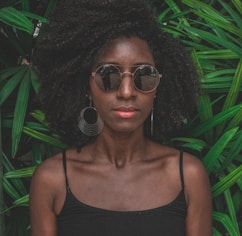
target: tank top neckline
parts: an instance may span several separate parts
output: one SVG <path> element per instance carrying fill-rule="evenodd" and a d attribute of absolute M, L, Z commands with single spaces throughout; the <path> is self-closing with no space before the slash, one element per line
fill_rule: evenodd
<path fill-rule="evenodd" d="M 97 212 L 107 213 L 120 214 L 130 214 L 143 213 L 147 213 L 162 210 L 160 209 L 165 209 L 173 206 L 180 198 L 184 198 L 184 190 L 182 189 L 175 198 L 168 203 L 163 205 L 146 209 L 136 210 L 115 210 L 107 209 L 91 205 L 87 203 L 85 203 L 76 198 L 75 196 L 70 189 L 69 187 L 66 194 L 66 199 L 69 197 L 71 197 L 78 205 L 87 209 L 94 210 Z"/>
<path fill-rule="evenodd" d="M 63 161 L 63 165 L 65 177 L 66 187 L 66 192 L 65 203 L 68 197 L 75 201 L 79 206 L 92 210 L 98 211 L 103 213 L 107 213 L 124 214 L 147 213 L 157 211 L 159 210 L 168 208 L 173 206 L 180 198 L 185 199 L 184 190 L 184 185 L 183 166 L 183 150 L 180 150 L 180 156 L 179 165 L 181 182 L 181 186 L 182 188 L 175 198 L 166 204 L 159 206 L 151 208 L 140 210 L 123 210 L 125 211 L 107 209 L 91 205 L 83 202 L 78 199 L 72 192 L 69 186 L 67 175 L 66 155 L 66 153 L 64 149 L 62 153 Z"/>

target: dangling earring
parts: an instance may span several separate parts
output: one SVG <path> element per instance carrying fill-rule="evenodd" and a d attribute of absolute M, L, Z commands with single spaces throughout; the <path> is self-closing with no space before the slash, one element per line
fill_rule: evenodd
<path fill-rule="evenodd" d="M 79 128 L 83 134 L 87 135 L 88 136 L 95 136 L 99 134 L 102 130 L 104 125 L 103 121 L 97 111 L 95 107 L 92 106 L 92 102 L 90 98 L 90 102 L 89 106 L 82 109 L 80 115 L 78 122 L 79 120 Z"/>
<path fill-rule="evenodd" d="M 152 105 L 152 107 L 150 117 L 150 128 L 151 138 L 153 135 L 153 129 L 154 115 L 154 109 Z"/>

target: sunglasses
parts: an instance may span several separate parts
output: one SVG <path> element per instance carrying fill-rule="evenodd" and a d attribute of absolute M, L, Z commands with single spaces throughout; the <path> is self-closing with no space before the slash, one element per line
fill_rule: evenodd
<path fill-rule="evenodd" d="M 119 68 L 115 65 L 111 64 L 105 64 L 98 67 L 95 72 L 92 72 L 92 76 L 93 76 L 98 87 L 102 90 L 106 92 L 110 92 L 113 91 L 118 90 L 119 87 L 122 81 L 124 74 L 131 76 L 134 82 L 135 88 L 139 91 L 144 93 L 148 93 L 151 92 L 156 89 L 159 84 L 161 76 L 156 68 L 150 65 L 138 65 L 133 73 L 129 72 L 121 72 Z"/>

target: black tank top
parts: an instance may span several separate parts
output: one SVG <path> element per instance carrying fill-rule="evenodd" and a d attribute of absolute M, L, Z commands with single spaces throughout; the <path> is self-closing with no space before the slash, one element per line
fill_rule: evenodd
<path fill-rule="evenodd" d="M 63 163 L 66 181 L 66 197 L 63 208 L 57 218 L 58 232 L 58 236 L 185 236 L 185 220 L 187 207 L 184 194 L 183 163 L 183 154 L 181 150 L 180 155 L 180 171 L 182 190 L 174 200 L 168 204 L 163 206 L 147 210 L 135 211 L 119 211 L 107 210 L 91 206 L 80 202 L 72 193 L 68 184 L 65 151 L 63 154 Z"/>

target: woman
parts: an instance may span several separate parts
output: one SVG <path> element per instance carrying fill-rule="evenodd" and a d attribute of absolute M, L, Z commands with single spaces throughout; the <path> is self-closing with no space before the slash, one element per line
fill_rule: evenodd
<path fill-rule="evenodd" d="M 114 236 L 148 236 L 164 235 L 211 236 L 211 200 L 209 182 L 204 167 L 196 157 L 173 148 L 161 145 L 166 139 L 178 134 L 183 122 L 189 115 L 190 110 L 194 107 L 198 88 L 196 70 L 182 46 L 168 35 L 162 32 L 150 7 L 140 0 L 72 1 L 62 0 L 49 22 L 42 29 L 36 53 L 36 63 L 39 69 L 41 85 L 40 97 L 47 119 L 53 127 L 59 131 L 62 139 L 72 147 L 44 161 L 37 169 L 33 177 L 30 192 L 31 220 L 32 236 L 77 235 L 93 236 L 97 235 Z"/>

